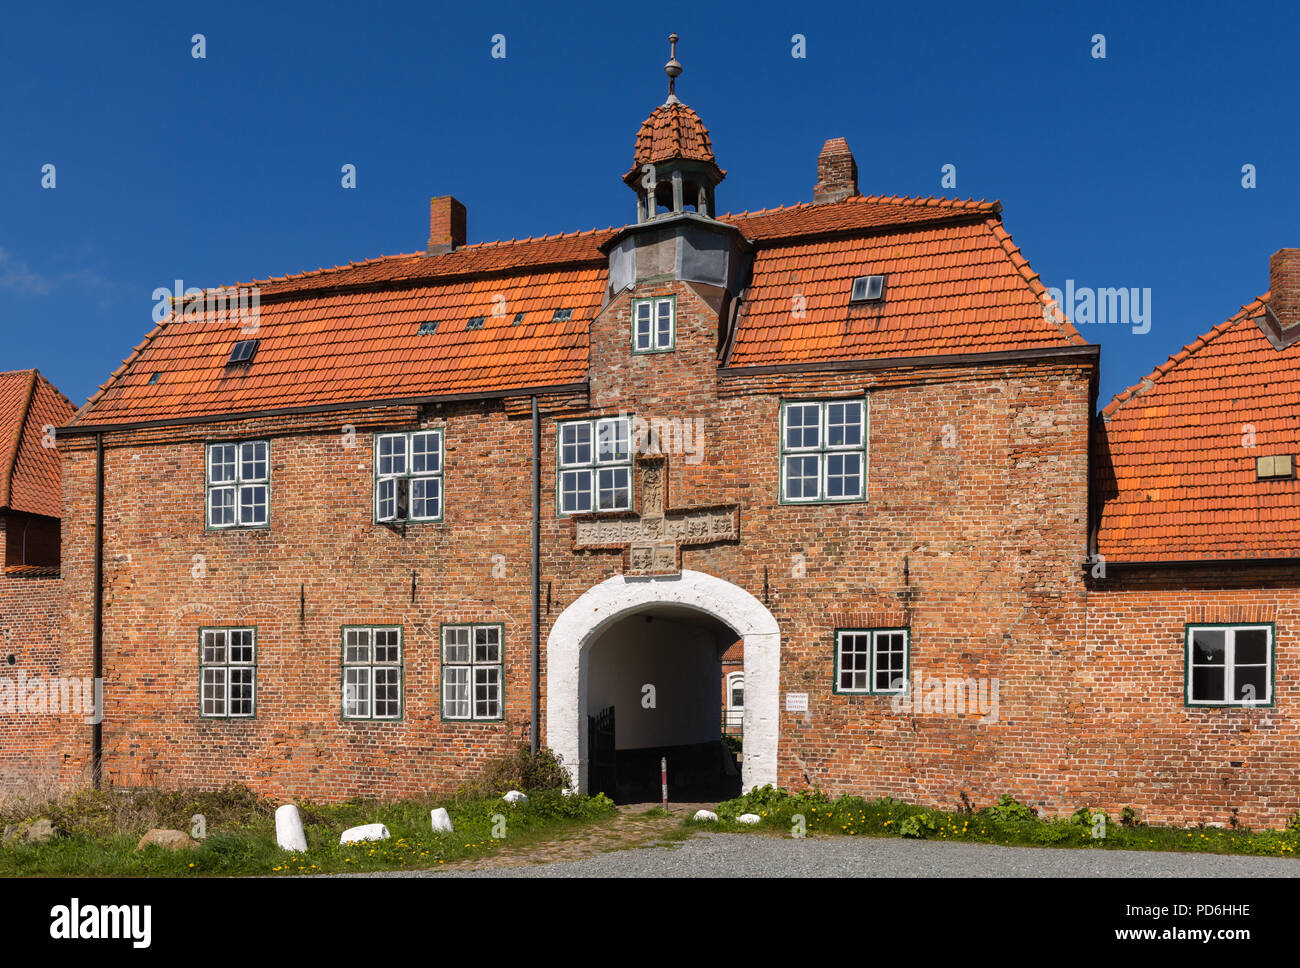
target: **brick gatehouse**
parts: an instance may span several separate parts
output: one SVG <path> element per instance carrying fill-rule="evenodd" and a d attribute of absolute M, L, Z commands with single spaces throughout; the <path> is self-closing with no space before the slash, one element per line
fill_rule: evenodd
<path fill-rule="evenodd" d="M 240 780 L 275 796 L 325 798 L 452 789 L 512 745 L 535 740 L 558 751 L 584 788 L 644 779 L 645 754 L 675 750 L 681 784 L 698 782 L 719 735 L 723 655 L 743 684 L 743 780 L 949 806 L 1011 794 L 1054 813 L 1133 806 L 1149 821 L 1279 824 L 1300 807 L 1300 508 L 1296 479 L 1300 252 L 1273 257 L 1273 289 L 1096 414 L 1098 352 L 1060 314 L 1004 227 L 999 203 L 861 195 L 856 164 L 843 138 L 825 142 L 811 202 L 730 216 L 715 212 L 724 177 L 702 120 L 672 93 L 641 125 L 624 186 L 637 220 L 621 228 L 467 245 L 467 209 L 452 197 L 433 198 L 426 250 L 262 281 L 179 303 L 58 435 L 62 469 L 62 672 L 87 677 L 103 662 L 103 725 L 66 724 L 54 742 L 60 780 L 121 785 L 215 785 Z M 613 729 L 591 728 L 612 707 Z"/>

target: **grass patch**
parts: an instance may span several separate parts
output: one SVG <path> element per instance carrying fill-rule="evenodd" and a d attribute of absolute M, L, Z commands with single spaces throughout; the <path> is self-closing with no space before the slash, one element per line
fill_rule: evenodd
<path fill-rule="evenodd" d="M 1283 830 L 1254 831 L 1244 828 L 1180 828 L 1151 826 L 1141 823 L 1132 810 L 1126 807 L 1121 822 L 1084 806 L 1070 818 L 1041 819 L 1033 808 L 1004 795 L 997 804 L 976 810 L 950 811 L 926 809 L 888 798 L 873 800 L 847 796 L 833 800 L 817 791 L 792 792 L 767 786 L 718 806 L 718 823 L 685 822 L 690 826 L 738 832 L 793 833 L 800 815 L 807 834 L 908 838 L 1018 846 L 1143 850 L 1292 857 L 1300 851 L 1300 823 L 1294 822 Z M 755 825 L 738 824 L 735 818 L 744 813 L 758 814 L 762 821 Z"/>
<path fill-rule="evenodd" d="M 39 844 L 14 841 L 0 849 L 0 876 L 229 876 L 306 874 L 429 868 L 557 836 L 617 812 L 606 797 L 562 796 L 558 790 L 533 790 L 525 804 L 509 805 L 498 796 L 467 792 L 449 799 L 420 798 L 387 802 L 365 799 L 325 804 L 299 803 L 309 849 L 301 855 L 283 851 L 276 845 L 273 814 L 278 802 L 261 798 L 240 785 L 213 792 L 82 791 L 42 805 L 8 804 L 0 813 L 5 824 L 46 816 L 67 835 Z M 171 851 L 155 847 L 135 851 L 140 836 L 152 826 L 191 831 L 195 814 L 205 817 L 207 835 L 195 849 Z M 388 840 L 343 846 L 337 840 L 346 828 L 369 823 L 385 823 L 392 837 Z M 447 807 L 456 832 L 434 834 L 428 813 L 435 806 Z"/>

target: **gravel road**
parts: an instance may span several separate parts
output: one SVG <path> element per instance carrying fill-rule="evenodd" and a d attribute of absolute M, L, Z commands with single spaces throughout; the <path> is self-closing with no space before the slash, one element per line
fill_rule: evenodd
<path fill-rule="evenodd" d="M 618 850 L 575 861 L 479 871 L 389 872 L 367 876 L 510 877 L 931 877 L 1225 877 L 1300 877 L 1300 859 L 1105 850 L 1027 848 L 891 839 L 837 837 L 800 840 L 760 835 L 705 833 L 673 846 Z"/>

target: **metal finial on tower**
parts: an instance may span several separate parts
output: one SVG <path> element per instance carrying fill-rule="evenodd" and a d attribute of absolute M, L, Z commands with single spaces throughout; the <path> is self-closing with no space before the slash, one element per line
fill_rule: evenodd
<path fill-rule="evenodd" d="M 672 33 L 669 38 L 670 42 L 670 59 L 664 68 L 669 80 L 669 101 L 675 101 L 675 80 L 682 73 L 683 67 L 677 60 L 675 54 L 675 46 L 679 39 L 677 33 Z"/>

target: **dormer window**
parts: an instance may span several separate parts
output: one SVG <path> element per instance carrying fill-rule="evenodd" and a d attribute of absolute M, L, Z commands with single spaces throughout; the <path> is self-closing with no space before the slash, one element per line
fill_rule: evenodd
<path fill-rule="evenodd" d="M 885 276 L 881 275 L 867 275 L 857 277 L 853 279 L 850 301 L 855 303 L 866 302 L 883 302 Z"/>
<path fill-rule="evenodd" d="M 633 353 L 666 352 L 675 349 L 675 297 L 662 297 L 658 298 L 635 300 L 633 304 Z"/>

